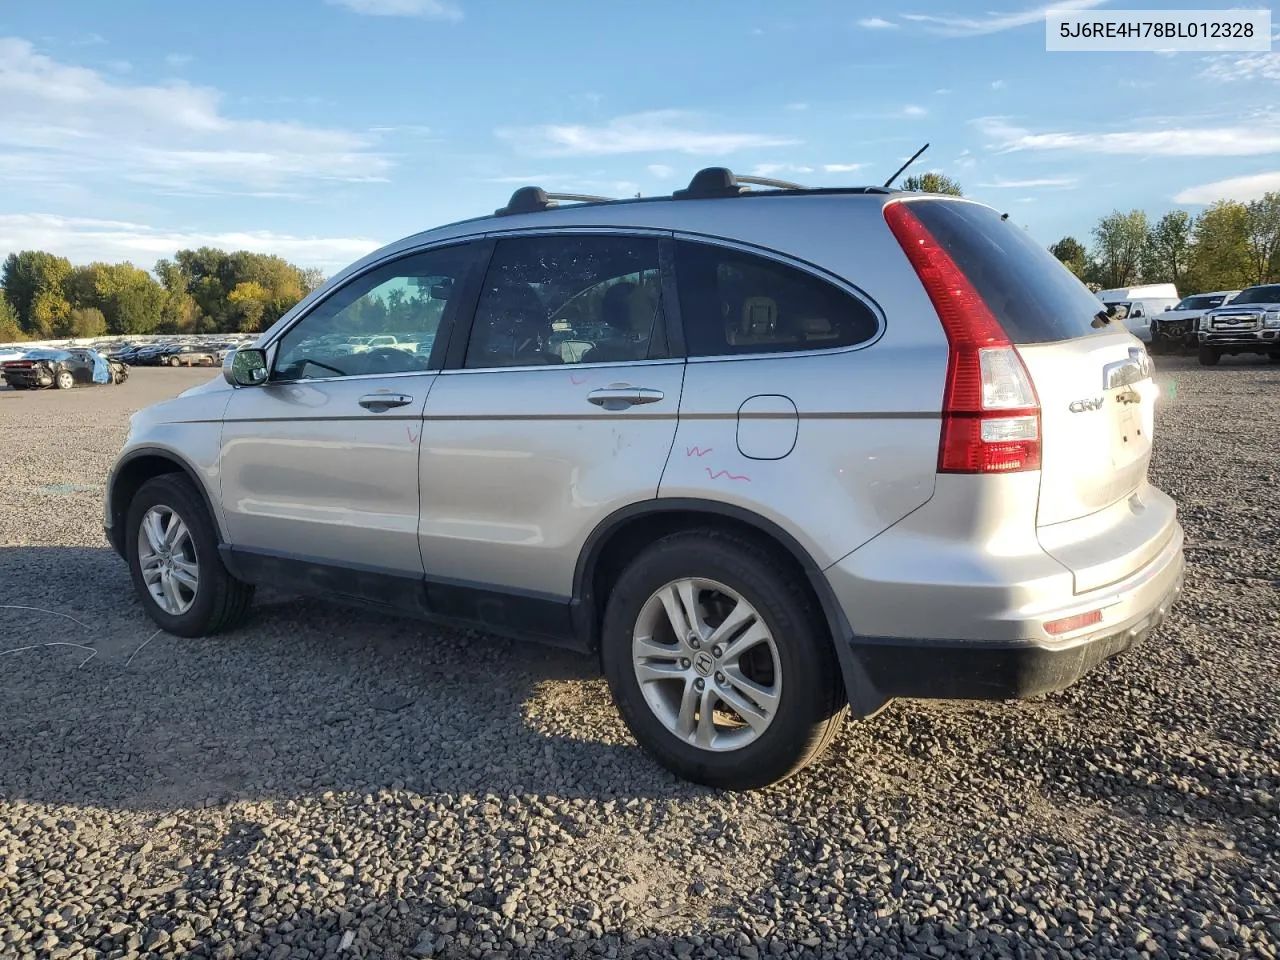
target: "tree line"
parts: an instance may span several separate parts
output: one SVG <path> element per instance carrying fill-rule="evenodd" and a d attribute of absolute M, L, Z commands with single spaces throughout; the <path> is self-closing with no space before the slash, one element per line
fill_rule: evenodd
<path fill-rule="evenodd" d="M 1143 210 L 1115 211 L 1101 218 L 1092 231 L 1092 246 L 1088 248 L 1073 236 L 1064 237 L 1049 248 L 1071 271 L 1096 289 L 1120 288 L 1146 282 L 1174 282 L 1181 294 L 1237 289 L 1280 280 L 1280 193 L 1273 192 L 1247 204 L 1228 200 L 1216 202 L 1194 217 L 1182 210 L 1170 211 L 1153 222 Z"/>
<path fill-rule="evenodd" d="M 325 279 L 320 270 L 299 268 L 279 257 L 245 251 L 230 252 L 206 247 L 178 251 L 172 259 L 160 259 L 151 273 L 129 262 L 74 265 L 67 259 L 41 250 L 11 253 L 0 268 L 0 342 L 68 337 L 95 337 L 107 335 L 170 334 L 217 332 L 252 332 L 265 329 Z"/>

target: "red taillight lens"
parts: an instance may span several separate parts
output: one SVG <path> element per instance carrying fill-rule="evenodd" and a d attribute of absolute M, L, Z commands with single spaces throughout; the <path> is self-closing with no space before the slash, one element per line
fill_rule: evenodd
<path fill-rule="evenodd" d="M 898 201 L 884 207 L 886 221 L 915 269 L 939 316 L 950 347 L 944 398 L 938 470 L 953 473 L 998 473 L 1037 470 L 1041 466 L 1040 408 L 1029 374 L 1001 326 L 971 282 L 905 202 Z"/>

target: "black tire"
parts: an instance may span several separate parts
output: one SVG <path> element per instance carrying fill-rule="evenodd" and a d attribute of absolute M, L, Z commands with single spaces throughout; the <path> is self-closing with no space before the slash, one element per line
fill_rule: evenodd
<path fill-rule="evenodd" d="M 63 370 L 54 375 L 54 384 L 57 389 L 64 390 L 73 388 L 75 384 L 74 375 L 69 371 Z"/>
<path fill-rule="evenodd" d="M 135 589 L 144 609 L 156 624 L 167 632 L 184 637 L 208 636 L 233 627 L 245 618 L 253 597 L 254 587 L 232 577 L 223 564 L 218 551 L 218 538 L 213 520 L 201 497 L 188 477 L 181 474 L 166 474 L 147 481 L 136 493 L 127 512 L 125 535 L 126 554 Z M 191 607 L 179 616 L 168 613 L 157 604 L 144 582 L 139 560 L 138 544 L 142 519 L 151 507 L 165 506 L 181 518 L 189 530 L 199 568 L 199 582 Z"/>
<path fill-rule="evenodd" d="M 637 742 L 660 764 L 684 779 L 714 787 L 735 790 L 757 789 L 788 778 L 818 758 L 834 740 L 849 709 L 835 653 L 824 619 L 802 582 L 784 572 L 771 552 L 748 540 L 710 530 L 693 530 L 667 536 L 644 550 L 625 568 L 608 598 L 602 630 L 602 664 L 617 707 Z M 683 578 L 706 578 L 730 587 L 755 608 L 774 637 L 783 680 L 774 719 L 753 742 L 723 753 L 697 747 L 670 731 L 648 705 L 635 674 L 631 650 L 633 631 L 644 605 L 661 587 Z"/>
<path fill-rule="evenodd" d="M 181 366 L 181 359 L 177 356 L 171 356 L 168 361 L 169 365 L 176 367 Z"/>
<path fill-rule="evenodd" d="M 1198 353 L 1198 359 L 1201 366 L 1213 366 L 1217 365 L 1220 359 L 1221 355 L 1219 351 L 1209 347 L 1200 346 Z"/>

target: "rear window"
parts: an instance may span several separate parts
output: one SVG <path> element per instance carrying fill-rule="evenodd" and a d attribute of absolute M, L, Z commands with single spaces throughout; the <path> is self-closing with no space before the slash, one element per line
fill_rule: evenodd
<path fill-rule="evenodd" d="M 1062 341 L 1115 330 L 1115 326 L 1095 328 L 1092 322 L 1104 305 L 1045 248 L 1040 245 L 1023 228 L 1003 219 L 995 210 L 974 203 L 928 200 L 911 202 L 911 210 L 969 278 L 1012 342 L 1022 344 Z"/>
<path fill-rule="evenodd" d="M 1267 304 L 1280 302 L 1280 285 L 1265 285 L 1246 289 L 1233 300 L 1231 305 L 1244 304 L 1254 304 L 1258 303 Z"/>

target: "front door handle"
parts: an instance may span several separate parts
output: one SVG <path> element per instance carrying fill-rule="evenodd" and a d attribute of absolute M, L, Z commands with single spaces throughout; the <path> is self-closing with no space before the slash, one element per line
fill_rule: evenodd
<path fill-rule="evenodd" d="M 413 398 L 407 395 L 399 394 L 370 394 L 359 399 L 359 405 L 373 412 L 382 412 L 388 409 L 407 405 L 413 402 Z"/>
<path fill-rule="evenodd" d="M 656 402 L 664 398 L 664 392 L 651 388 L 635 387 L 624 384 L 616 384 L 590 391 L 587 398 L 590 402 L 609 410 L 617 410 L 636 405 Z"/>

